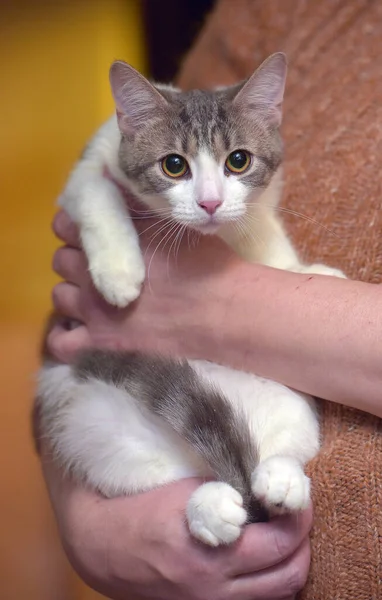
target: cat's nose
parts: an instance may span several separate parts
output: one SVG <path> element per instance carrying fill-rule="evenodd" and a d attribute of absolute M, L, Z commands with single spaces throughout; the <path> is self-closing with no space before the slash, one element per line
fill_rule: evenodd
<path fill-rule="evenodd" d="M 199 206 L 204 210 L 210 215 L 213 215 L 216 211 L 219 206 L 221 206 L 222 202 L 218 200 L 207 200 L 199 203 Z"/>

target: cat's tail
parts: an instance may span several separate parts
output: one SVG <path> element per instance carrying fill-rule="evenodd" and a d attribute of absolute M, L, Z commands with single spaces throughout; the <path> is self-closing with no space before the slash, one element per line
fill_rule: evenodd
<path fill-rule="evenodd" d="M 136 353 L 95 350 L 89 350 L 80 356 L 76 366 L 76 374 L 81 379 L 96 377 L 125 390 L 148 408 L 153 413 L 162 419 L 178 434 L 191 445 L 196 453 L 204 459 L 216 479 L 229 484 L 241 494 L 252 521 L 264 520 L 266 516 L 264 510 L 251 494 L 251 475 L 258 462 L 258 450 L 252 438 L 248 422 L 244 414 L 232 406 L 221 391 L 202 380 L 188 362 Z"/>

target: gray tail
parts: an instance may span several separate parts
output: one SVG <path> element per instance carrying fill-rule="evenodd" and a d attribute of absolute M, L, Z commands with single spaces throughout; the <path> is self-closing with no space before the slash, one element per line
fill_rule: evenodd
<path fill-rule="evenodd" d="M 258 450 L 252 438 L 248 423 L 243 413 L 235 409 L 220 391 L 202 381 L 188 362 L 146 355 L 138 353 L 91 350 L 80 355 L 75 372 L 80 379 L 95 377 L 123 389 L 143 403 L 152 412 L 167 422 L 169 426 L 191 445 L 197 454 L 201 456 L 208 465 L 217 480 L 228 483 L 241 494 L 252 522 L 266 520 L 265 511 L 251 494 L 251 474 L 258 462 Z"/>

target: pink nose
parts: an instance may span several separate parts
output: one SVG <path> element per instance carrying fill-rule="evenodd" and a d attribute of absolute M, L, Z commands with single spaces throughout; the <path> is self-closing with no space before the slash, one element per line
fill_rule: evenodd
<path fill-rule="evenodd" d="M 219 206 L 221 206 L 222 202 L 218 200 L 207 200 L 199 203 L 199 206 L 204 210 L 210 215 L 213 215 L 216 211 Z"/>

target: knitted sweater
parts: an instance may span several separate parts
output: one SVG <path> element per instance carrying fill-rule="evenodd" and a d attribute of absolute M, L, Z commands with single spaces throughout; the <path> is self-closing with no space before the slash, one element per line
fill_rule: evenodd
<path fill-rule="evenodd" d="M 382 3 L 378 0 L 271 0 L 218 0 L 193 48 L 186 58 L 178 82 L 182 88 L 203 87 L 233 83 L 249 75 L 268 54 L 281 49 L 287 53 L 290 65 L 285 99 L 283 132 L 286 146 L 284 206 L 314 218 L 333 232 L 291 215 L 286 220 L 291 235 L 305 259 L 342 268 L 350 278 L 379 283 L 382 277 L 382 62 Z M 381 421 L 373 416 L 335 404 L 321 401 L 323 443 L 321 454 L 308 466 L 312 478 L 315 522 L 312 534 L 312 565 L 308 583 L 300 598 L 304 600 L 371 600 L 382 598 L 382 434 Z"/>

